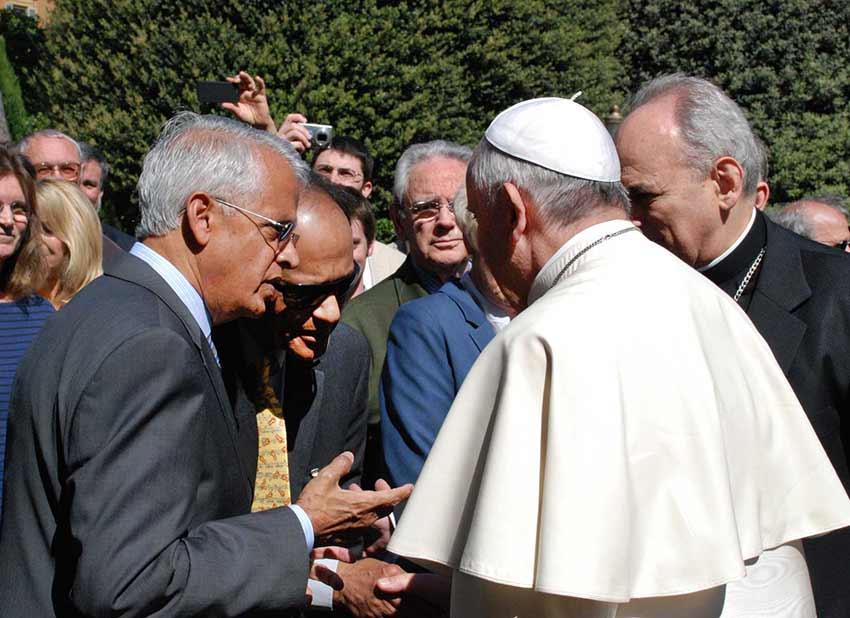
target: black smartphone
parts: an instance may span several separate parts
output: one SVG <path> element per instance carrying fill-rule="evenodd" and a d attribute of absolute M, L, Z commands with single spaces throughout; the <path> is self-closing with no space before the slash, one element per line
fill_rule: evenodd
<path fill-rule="evenodd" d="M 236 103 L 239 99 L 239 89 L 237 84 L 224 81 L 197 81 L 197 92 L 199 103 L 204 104 L 216 104 L 224 102 Z"/>

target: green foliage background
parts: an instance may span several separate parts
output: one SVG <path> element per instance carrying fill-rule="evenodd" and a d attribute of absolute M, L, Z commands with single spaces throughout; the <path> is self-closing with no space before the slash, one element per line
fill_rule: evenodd
<path fill-rule="evenodd" d="M 678 69 L 714 79 L 742 104 L 772 152 L 772 197 L 784 201 L 811 192 L 850 191 L 850 35 L 850 4 L 818 0 L 726 0 L 684 3 L 672 0 L 525 0 L 462 0 L 426 1 L 342 0 L 308 1 L 235 0 L 225 3 L 208 0 L 58 0 L 48 24 L 41 30 L 25 19 L 0 10 L 0 25 L 34 125 L 57 127 L 104 150 L 115 169 L 108 188 L 108 218 L 131 231 L 136 217 L 132 193 L 144 154 L 164 121 L 177 109 L 198 109 L 194 83 L 200 79 L 221 79 L 243 68 L 266 78 L 273 113 L 278 120 L 291 111 L 304 112 L 311 121 L 334 124 L 336 132 L 364 139 L 377 159 L 375 205 L 385 215 L 394 164 L 401 151 L 412 142 L 439 137 L 474 145 L 495 113 L 524 98 L 585 92 L 581 101 L 603 116 L 648 77 Z M 389 223 L 383 220 L 383 236 L 389 235 Z"/>

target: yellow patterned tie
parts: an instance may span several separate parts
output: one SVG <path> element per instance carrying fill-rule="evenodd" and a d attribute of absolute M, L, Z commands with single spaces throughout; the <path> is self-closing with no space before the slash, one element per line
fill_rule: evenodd
<path fill-rule="evenodd" d="M 256 512 L 291 504 L 286 429 L 282 407 L 270 382 L 270 360 L 263 357 L 254 403 L 257 411 L 258 437 L 258 462 L 253 501 L 251 511 Z"/>

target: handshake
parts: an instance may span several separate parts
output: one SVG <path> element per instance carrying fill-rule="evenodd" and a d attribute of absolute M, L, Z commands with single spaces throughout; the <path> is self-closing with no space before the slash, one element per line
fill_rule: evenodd
<path fill-rule="evenodd" d="M 260 76 L 251 77 L 247 72 L 241 71 L 237 75 L 225 78 L 233 87 L 227 96 L 218 97 L 217 101 L 221 101 L 221 107 L 233 113 L 238 119 L 259 129 L 271 132 L 289 141 L 300 154 L 313 147 L 323 148 L 329 145 L 333 136 L 333 127 L 329 125 L 307 123 L 307 117 L 299 113 L 288 114 L 279 129 L 276 125 L 270 113 L 264 80 Z M 216 98 L 204 97 L 200 91 L 203 81 L 199 85 L 199 98 L 208 102 L 216 102 Z M 216 82 L 222 85 L 227 84 Z"/>
<path fill-rule="evenodd" d="M 339 488 L 339 481 L 350 469 L 354 459 L 350 453 L 342 453 L 319 472 L 318 476 L 305 486 L 296 503 L 310 518 L 318 542 L 332 545 L 315 548 L 311 557 L 315 560 L 331 558 L 339 561 L 336 571 L 326 568 L 320 561 L 312 564 L 310 578 L 328 584 L 333 590 L 333 605 L 356 617 L 411 616 L 427 617 L 447 615 L 447 605 L 450 589 L 450 580 L 435 575 L 406 573 L 401 567 L 370 557 L 359 559 L 347 548 L 333 545 L 370 527 L 381 532 L 379 539 L 365 550 L 367 555 L 373 556 L 381 552 L 389 540 L 390 528 L 388 516 L 393 506 L 408 498 L 414 486 L 408 484 L 394 489 L 383 481 L 378 481 L 375 491 L 364 491 L 355 485 L 347 490 Z"/>

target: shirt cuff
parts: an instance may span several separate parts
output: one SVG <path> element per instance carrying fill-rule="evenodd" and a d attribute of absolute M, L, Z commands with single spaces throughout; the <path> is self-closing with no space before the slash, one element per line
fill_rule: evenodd
<path fill-rule="evenodd" d="M 301 525 L 305 538 L 308 553 L 312 551 L 315 542 L 313 526 L 306 512 L 298 505 L 293 504 L 288 507 L 295 513 Z"/>
<path fill-rule="evenodd" d="M 318 609 L 333 609 L 333 588 L 330 586 L 318 580 L 308 579 L 308 587 L 312 596 L 311 607 Z M 338 566 L 338 560 L 334 559 L 316 559 L 313 564 L 319 564 L 336 573 Z"/>

